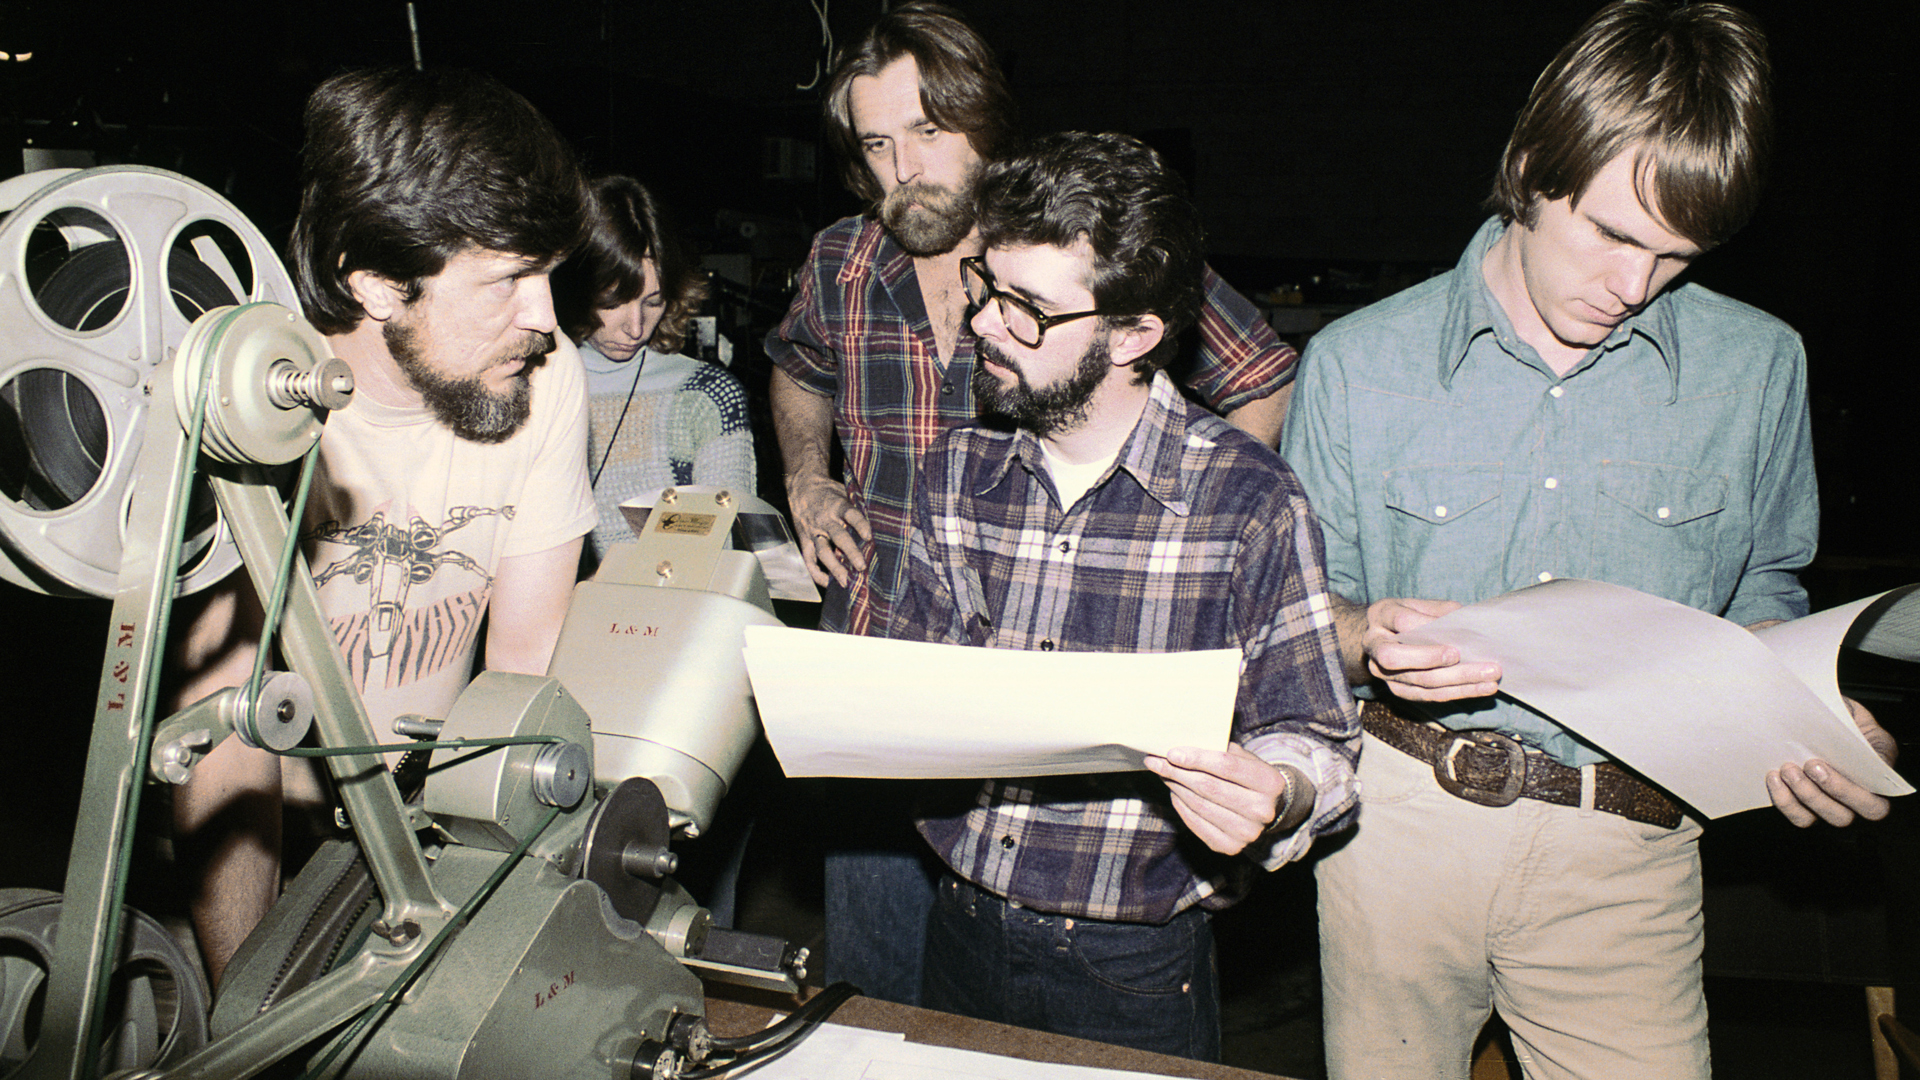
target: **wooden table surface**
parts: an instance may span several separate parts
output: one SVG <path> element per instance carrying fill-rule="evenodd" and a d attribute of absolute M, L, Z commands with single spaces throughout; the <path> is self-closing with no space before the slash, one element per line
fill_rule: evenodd
<path fill-rule="evenodd" d="M 842 1005 L 827 1019 L 848 1026 L 903 1034 L 910 1042 L 985 1052 L 1027 1060 L 1212 1080 L 1273 1080 L 1266 1074 L 989 1022 L 857 996 Z M 718 1036 L 741 1036 L 764 1027 L 776 1012 L 789 1013 L 798 1002 L 792 997 L 714 985 L 709 987 L 707 1019 L 710 1029 Z"/>

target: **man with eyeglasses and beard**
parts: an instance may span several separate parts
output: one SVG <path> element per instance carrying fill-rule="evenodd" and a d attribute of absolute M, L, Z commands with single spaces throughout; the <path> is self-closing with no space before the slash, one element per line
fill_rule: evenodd
<path fill-rule="evenodd" d="M 872 205 L 870 213 L 841 220 L 818 234 L 789 314 L 765 341 L 775 366 L 769 389 L 792 514 L 803 555 L 826 594 L 820 628 L 858 634 L 881 633 L 905 581 L 905 553 L 920 455 L 941 431 L 976 419 L 974 337 L 967 329 L 959 262 L 981 250 L 971 211 L 974 184 L 983 166 L 1008 154 L 1014 141 L 1014 106 L 1002 72 L 983 38 L 952 8 L 919 0 L 897 6 L 841 54 L 825 95 L 827 127 L 843 161 L 847 186 Z M 826 860 L 827 977 L 855 982 L 869 995 L 912 1005 L 919 994 L 921 925 L 932 894 L 898 793 L 868 782 L 835 795 L 836 834 Z M 1296 358 L 1245 300 L 1203 266 L 1203 302 L 1196 320 L 1194 360 L 1182 379 L 1198 398 L 1270 446 L 1277 439 Z M 840 477 L 830 467 L 836 435 L 846 464 Z"/>
<path fill-rule="evenodd" d="M 302 533 L 321 603 L 375 725 L 407 712 L 442 718 L 469 681 L 485 616 L 485 666 L 497 670 L 544 674 L 564 617 L 584 536 L 596 522 L 587 476 L 584 375 L 579 355 L 557 328 L 547 275 L 582 236 L 585 189 L 572 150 L 526 100 L 491 79 L 464 72 L 391 69 L 342 74 L 323 83 L 307 102 L 302 201 L 289 250 L 305 313 L 355 375 L 353 402 L 328 418 Z M 203 873 L 191 907 L 203 954 L 216 983 L 236 949 L 278 895 L 283 803 L 314 802 L 319 792 L 312 772 L 229 738 L 208 756 L 175 796 L 175 822 L 181 859 Z M 248 678 L 259 637 L 259 606 L 238 575 L 207 598 L 186 639 L 182 703 Z"/>
<path fill-rule="evenodd" d="M 959 276 L 959 261 L 981 250 L 973 219 L 973 188 L 982 168 L 1014 149 L 1014 104 L 990 48 L 957 11 L 937 3 L 913 0 L 883 17 L 840 56 L 825 97 L 829 134 L 841 153 L 847 186 L 872 204 L 871 213 L 842 220 L 819 234 L 787 318 L 765 341 L 775 365 L 770 391 L 801 550 L 828 594 L 821 625 L 844 633 L 878 632 L 898 591 L 917 457 L 939 432 L 977 415 L 969 392 L 973 353 Z M 1247 301 L 1204 267 L 1204 296 L 1189 387 L 1203 402 L 1271 446 L 1278 439 L 1295 357 Z M 829 472 L 830 446 L 837 433 L 847 459 L 844 481 Z"/>
<path fill-rule="evenodd" d="M 972 377 L 984 422 L 947 431 L 926 451 L 909 547 L 908 586 L 894 609 L 888 637 L 996 648 L 1051 651 L 1166 652 L 1235 647 L 1243 654 L 1230 744 L 1223 749 L 1178 748 L 1133 773 L 990 780 L 981 785 L 922 786 L 917 827 L 945 867 L 928 924 L 924 1006 L 1207 1061 L 1219 1055 L 1219 1012 L 1209 914 L 1242 898 L 1256 873 L 1301 857 L 1316 837 L 1352 824 L 1359 719 L 1342 670 L 1316 521 L 1291 470 L 1264 445 L 1183 398 L 1163 371 L 1175 334 L 1197 316 L 1202 293 L 1201 228 L 1177 180 L 1151 150 L 1126 136 L 1071 133 L 1037 140 L 1026 153 L 986 168 L 979 194 L 982 255 L 962 262 L 979 360 Z"/>

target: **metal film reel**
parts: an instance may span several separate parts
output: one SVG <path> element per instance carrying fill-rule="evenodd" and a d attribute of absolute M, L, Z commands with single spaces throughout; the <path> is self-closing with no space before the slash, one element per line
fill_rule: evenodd
<path fill-rule="evenodd" d="M 267 299 L 299 310 L 291 281 L 264 236 L 223 197 L 192 180 L 157 168 L 128 167 L 37 172 L 0 183 L 0 404 L 0 578 L 43 592 L 111 595 L 117 582 L 136 457 L 148 423 L 177 423 L 173 416 L 151 416 L 148 386 L 159 364 L 180 345 L 194 319 L 209 309 Z M 196 490 L 182 577 L 183 592 L 211 584 L 239 565 L 239 557 L 225 538 L 210 497 Z"/>

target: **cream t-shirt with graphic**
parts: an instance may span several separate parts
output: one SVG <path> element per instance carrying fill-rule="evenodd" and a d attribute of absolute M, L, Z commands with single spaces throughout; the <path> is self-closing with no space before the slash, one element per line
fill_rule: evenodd
<path fill-rule="evenodd" d="M 565 336 L 556 336 L 557 348 L 531 374 L 531 414 L 524 428 L 502 443 L 487 445 L 460 439 L 423 408 L 393 408 L 362 394 L 327 420 L 303 539 L 321 603 L 378 731 L 393 717 L 408 712 L 443 718 L 469 679 L 493 580 L 502 559 L 546 550 L 590 532 L 597 520 L 585 469 L 586 399 L 581 359 Z"/>

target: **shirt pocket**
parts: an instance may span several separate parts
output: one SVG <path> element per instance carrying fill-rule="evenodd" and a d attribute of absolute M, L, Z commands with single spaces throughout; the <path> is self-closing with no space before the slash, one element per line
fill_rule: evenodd
<path fill-rule="evenodd" d="M 988 599 L 979 572 L 972 564 L 960 564 L 953 583 L 956 593 L 958 627 L 960 635 L 957 643 L 975 646 L 992 646 L 998 628 L 990 612 Z"/>
<path fill-rule="evenodd" d="M 1719 474 L 1684 467 L 1632 461 L 1603 461 L 1600 466 L 1598 527 L 1605 550 L 1633 553 L 1614 581 L 1691 606 L 1711 609 L 1713 598 L 1721 594 L 1716 578 L 1722 568 L 1723 528 L 1729 483 Z"/>
<path fill-rule="evenodd" d="M 1465 569 L 1456 561 L 1463 558 L 1476 563 L 1492 558 L 1497 562 L 1504 541 L 1495 534 L 1499 528 L 1495 506 L 1500 496 L 1504 472 L 1503 463 L 1449 463 L 1397 468 L 1386 472 L 1384 489 L 1394 580 L 1408 591 L 1388 595 L 1451 595 L 1459 591 L 1458 573 Z M 1423 581 L 1424 577 L 1438 577 L 1436 582 Z"/>

